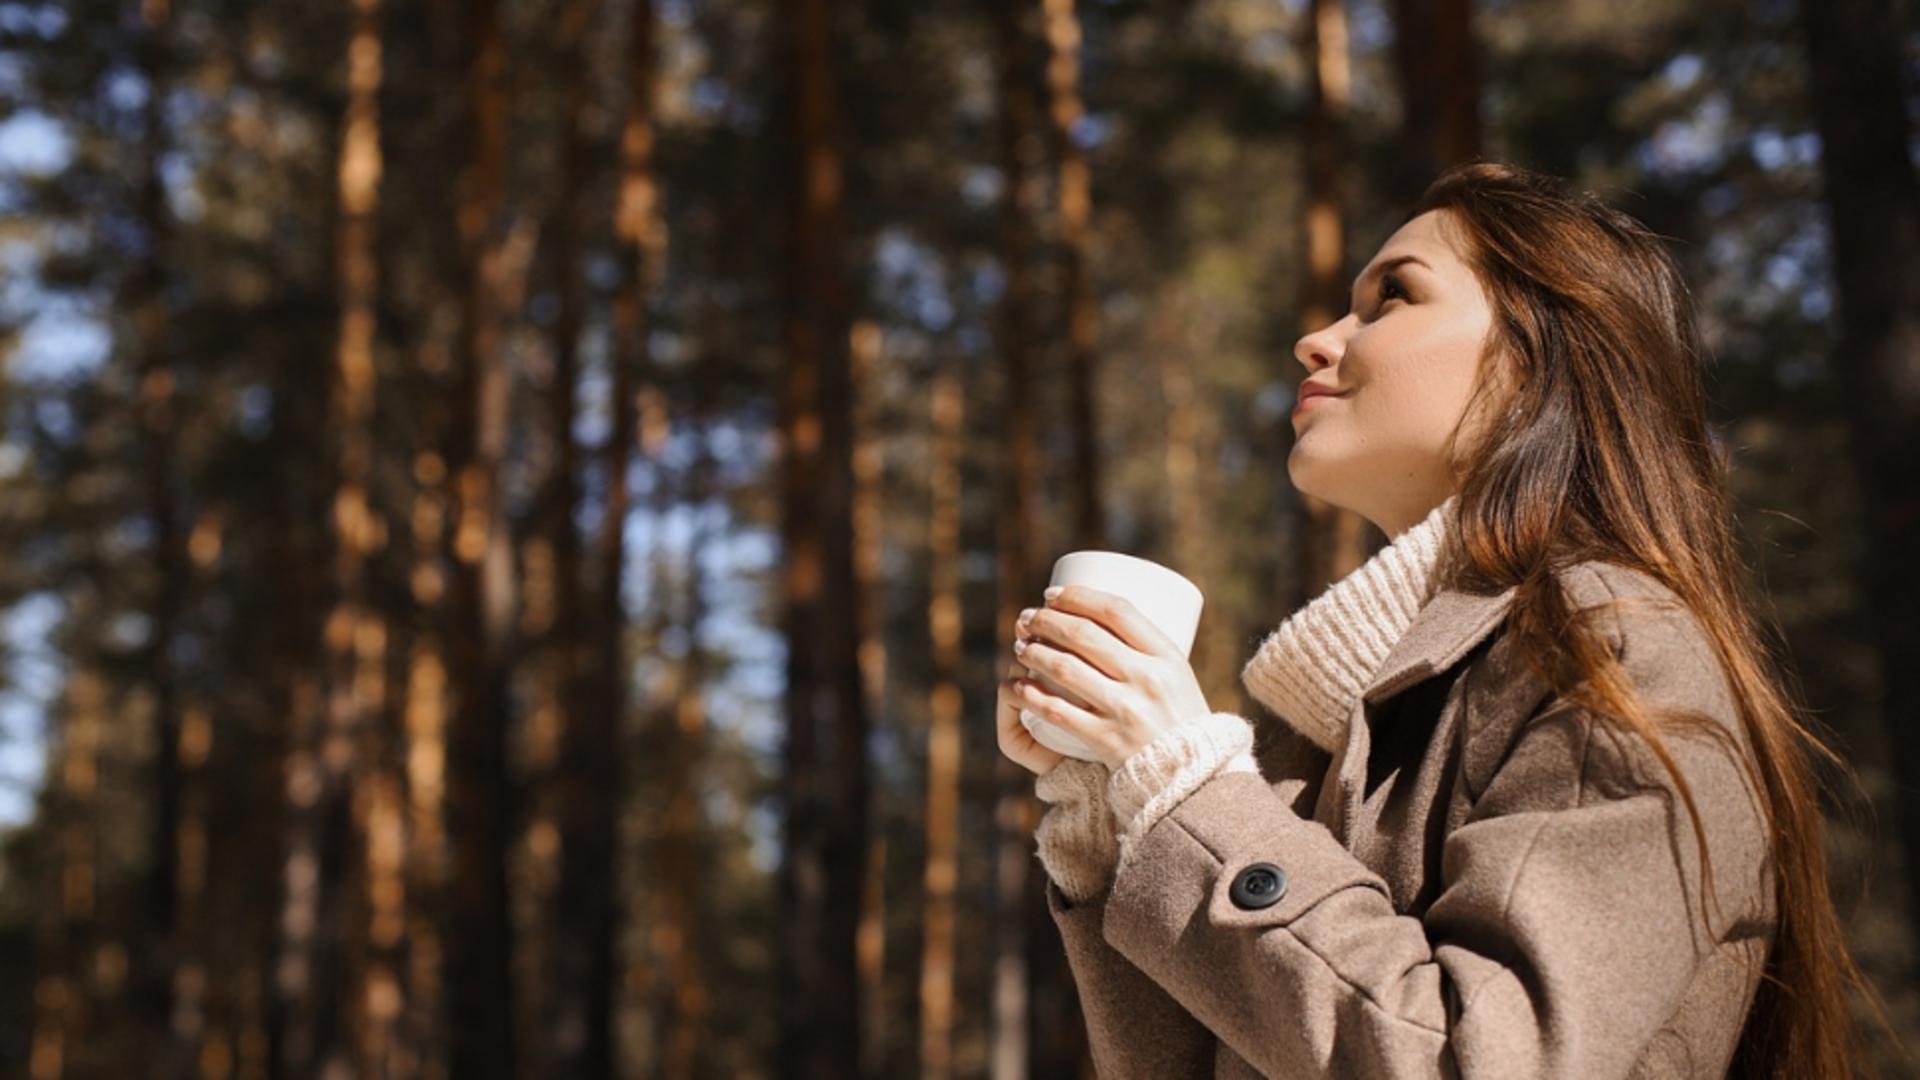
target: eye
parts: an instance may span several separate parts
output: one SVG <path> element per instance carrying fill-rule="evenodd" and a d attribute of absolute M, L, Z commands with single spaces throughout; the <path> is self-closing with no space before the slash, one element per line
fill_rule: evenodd
<path fill-rule="evenodd" d="M 1376 306 L 1373 317 L 1377 317 L 1389 299 L 1397 298 L 1407 300 L 1412 299 L 1401 281 L 1394 272 L 1388 271 L 1380 276 L 1379 281 L 1380 300 Z M 1351 307 L 1348 313 L 1354 314 Z"/>
<path fill-rule="evenodd" d="M 1379 307 L 1384 307 L 1388 299 L 1396 296 L 1401 299 L 1409 299 L 1408 294 L 1399 279 L 1391 272 L 1382 276 L 1380 286 L 1380 298 Z"/>

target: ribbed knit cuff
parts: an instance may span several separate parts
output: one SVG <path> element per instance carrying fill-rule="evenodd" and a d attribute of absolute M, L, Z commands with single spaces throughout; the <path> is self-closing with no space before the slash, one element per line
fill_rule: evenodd
<path fill-rule="evenodd" d="M 1095 896 L 1110 884 L 1117 861 L 1117 842 L 1107 792 L 1110 769 L 1104 763 L 1068 757 L 1035 779 L 1035 795 L 1050 805 L 1036 828 L 1037 856 L 1048 875 L 1068 899 L 1077 903 Z"/>
<path fill-rule="evenodd" d="M 1221 711 L 1186 721 L 1136 752 L 1111 773 L 1107 794 L 1118 830 L 1118 860 L 1124 860 L 1133 841 L 1150 830 L 1161 817 L 1217 773 L 1235 771 L 1259 771 L 1252 753 L 1253 731 L 1251 724 L 1236 713 Z"/>

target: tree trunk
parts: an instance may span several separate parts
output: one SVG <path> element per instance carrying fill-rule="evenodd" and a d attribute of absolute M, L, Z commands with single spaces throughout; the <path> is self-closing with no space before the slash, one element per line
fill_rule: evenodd
<path fill-rule="evenodd" d="M 1044 579 L 1039 554 L 1045 549 L 1039 500 L 1041 459 L 1033 413 L 1034 374 L 1030 344 L 1034 338 L 1032 266 L 1039 171 L 1031 156 L 1043 123 L 1029 65 L 1034 7 L 1028 0 L 1004 0 L 995 6 L 1000 101 L 997 122 L 1004 194 L 1000 241 L 1005 282 L 997 347 L 1002 359 L 1000 406 L 1003 457 L 997 462 L 998 586 L 994 624 L 996 640 L 1007 640 L 1009 663 L 1012 627 L 1019 609 L 1037 602 Z M 1033 791 L 1034 775 L 997 752 L 992 757 L 996 831 L 994 841 L 995 893 L 988 923 L 994 928 L 990 1068 L 994 1080 L 1022 1080 L 1030 1069 L 1034 1025 L 1047 1023 L 1057 1030 L 1059 1015 L 1070 1015 L 1069 1031 L 1081 1028 L 1063 948 L 1044 908 L 1043 883 L 1033 871 L 1033 834 L 1042 808 Z M 1036 991 L 1049 1010 L 1048 1020 L 1040 1020 L 1030 1003 Z M 1007 669 L 996 662 L 996 680 Z"/>
<path fill-rule="evenodd" d="M 652 384 L 649 304 L 662 270 L 666 241 L 654 165 L 657 17 L 652 0 L 634 0 L 627 66 L 630 85 L 621 136 L 620 178 L 614 220 L 616 246 L 626 278 L 612 305 L 611 424 L 602 452 L 607 483 L 605 510 L 594 545 L 601 576 L 590 618 L 594 645 L 592 700 L 581 716 L 597 718 L 601 748 L 587 777 L 595 794 L 582 846 L 595 855 L 605 877 L 582 896 L 594 969 L 587 983 L 595 997 L 589 1002 L 585 1076 L 611 1075 L 618 1072 L 612 1028 L 620 960 L 618 948 L 621 909 L 616 900 L 618 815 L 626 797 L 625 740 L 628 679 L 624 636 L 628 624 L 622 603 L 625 564 L 624 529 L 629 511 L 628 470 L 637 441 L 644 457 L 654 460 L 665 447 L 665 408 Z"/>
<path fill-rule="evenodd" d="M 699 554 L 705 547 L 704 529 L 696 529 L 689 537 L 681 572 L 685 595 L 679 613 L 688 647 L 676 670 L 671 724 L 665 734 L 667 792 L 660 859 L 664 912 L 661 920 L 663 949 L 654 959 L 668 982 L 660 999 L 662 1014 L 657 1026 L 662 1038 L 659 1074 L 667 1080 L 690 1080 L 697 1075 L 709 1001 L 704 965 L 707 949 L 704 897 L 712 895 L 706 884 L 704 821 L 698 792 L 707 749 L 706 659 L 699 642 L 706 604 Z M 685 501 L 698 507 L 712 501 L 716 470 L 710 442 L 717 375 L 709 352 L 694 377 L 696 398 L 690 432 L 698 441 Z M 716 333 L 716 320 L 708 316 L 701 330 Z"/>
<path fill-rule="evenodd" d="M 882 554 L 884 542 L 884 469 L 886 442 L 875 421 L 881 409 L 877 394 L 868 393 L 854 402 L 856 439 L 853 453 L 855 571 L 863 603 L 856 613 L 859 623 L 857 655 L 868 716 L 884 718 L 887 665 Z M 872 1078 L 884 1075 L 889 1012 L 885 988 L 887 908 L 886 882 L 887 826 L 883 816 L 872 829 L 857 937 L 859 976 L 862 999 L 860 1076 Z M 862 318 L 850 333 L 853 387 L 875 388 L 881 375 L 883 332 L 878 322 Z"/>
<path fill-rule="evenodd" d="M 827 0 L 793 0 L 784 6 L 794 178 L 789 202 L 784 377 L 779 400 L 785 562 L 788 738 L 785 750 L 785 842 L 779 894 L 785 919 L 779 1000 L 784 1008 L 780 1064 L 789 1077 L 844 1077 L 858 1068 L 860 999 L 855 937 L 867 849 L 868 772 L 865 754 L 867 724 L 855 655 L 860 602 L 852 555 L 852 445 L 847 302 L 842 270 L 843 198 L 835 72 L 834 5 Z"/>
<path fill-rule="evenodd" d="M 702 897 L 706 895 L 698 776 L 704 751 L 706 721 L 703 666 L 695 643 L 675 670 L 671 722 L 666 733 L 664 754 L 669 787 L 666 795 L 658 860 L 663 912 L 653 934 L 658 947 L 654 960 L 665 981 L 655 1026 L 660 1035 L 658 1074 L 666 1080 L 689 1080 L 696 1076 L 709 999 L 703 967 L 706 942 Z M 687 592 L 683 615 L 690 632 L 701 616 L 698 547 L 689 546 L 683 569 Z"/>
<path fill-rule="evenodd" d="M 1073 443 L 1074 545 L 1087 550 L 1106 546 L 1101 496 L 1102 482 L 1096 388 L 1097 309 L 1090 276 L 1091 250 L 1091 202 L 1089 170 L 1073 131 L 1084 112 L 1078 88 L 1079 57 L 1082 35 L 1073 0 L 1043 0 L 1048 49 L 1046 75 L 1051 133 L 1055 150 L 1060 238 L 1066 279 L 1066 318 Z M 1066 1063 L 1036 1059 L 1035 1064 L 1045 1076 Z"/>
<path fill-rule="evenodd" d="M 394 741 L 386 731 L 387 624 L 369 589 L 370 562 L 386 544 L 387 523 L 370 496 L 376 453 L 373 423 L 378 381 L 375 359 L 378 272 L 376 239 L 382 169 L 379 99 L 383 71 L 380 0 L 355 0 L 347 54 L 347 101 L 339 148 L 336 262 L 340 317 L 329 429 L 336 446 L 332 524 L 334 604 L 325 626 L 328 723 L 321 754 L 323 818 L 335 817 L 334 801 L 349 797 L 362 865 L 353 877 L 363 890 L 356 902 L 342 905 L 355 915 L 343 932 L 350 938 L 349 985 L 355 1062 L 361 1074 L 390 1074 L 394 1069 L 401 990 L 397 959 L 405 920 L 397 873 L 401 850 L 397 779 L 390 764 Z"/>
<path fill-rule="evenodd" d="M 136 962 L 137 1008 L 153 1041 L 152 1066 L 165 1076 L 181 1076 L 191 1068 L 197 1049 L 188 1033 L 174 1030 L 174 997 L 180 964 L 179 857 L 182 780 L 178 752 L 182 707 L 174 656 L 185 581 L 175 492 L 177 404 L 169 309 L 164 292 L 172 228 L 161 171 L 167 147 L 165 110 L 170 74 L 168 42 L 171 21 L 170 0 L 144 0 L 140 4 L 139 61 L 147 85 L 142 130 L 138 209 L 147 240 L 130 276 L 125 299 L 137 336 L 139 380 L 137 410 L 143 442 L 142 462 L 152 537 L 151 633 L 145 666 L 152 695 L 154 741 L 150 865 L 138 932 L 146 942 Z M 195 1015 L 199 1003 L 194 1000 L 183 1015 Z"/>
<path fill-rule="evenodd" d="M 1160 302 L 1147 337 L 1167 405 L 1164 462 L 1172 567 L 1193 579 L 1209 599 L 1191 653 L 1192 666 L 1216 708 L 1236 708 L 1224 702 L 1240 692 L 1238 673 L 1246 658 L 1240 654 L 1239 635 L 1217 587 L 1226 579 L 1228 551 L 1214 541 L 1217 491 L 1217 425 L 1214 410 L 1203 393 L 1194 358 L 1210 355 L 1209 345 L 1218 339 L 1218 327 L 1198 315 L 1183 288 L 1176 285 Z"/>
<path fill-rule="evenodd" d="M 1349 159 L 1342 134 L 1348 125 L 1350 82 L 1346 20 L 1340 0 L 1312 0 L 1305 21 L 1305 51 L 1312 63 L 1306 133 L 1307 277 L 1303 282 L 1303 334 L 1337 321 L 1347 309 L 1346 211 L 1341 198 L 1344 185 L 1341 178 Z M 1302 492 L 1296 492 L 1296 504 L 1302 516 L 1296 529 L 1299 591 L 1291 606 L 1297 609 L 1362 564 L 1376 546 L 1363 516 Z"/>
<path fill-rule="evenodd" d="M 933 450 L 929 486 L 932 516 L 928 532 L 928 570 L 930 582 L 929 632 L 933 665 L 928 734 L 920 990 L 920 1043 L 918 1075 L 928 1080 L 949 1080 L 953 1074 L 956 910 L 964 701 L 963 677 L 962 510 L 962 463 L 966 445 L 964 384 L 954 365 L 941 366 L 931 396 Z"/>
<path fill-rule="evenodd" d="M 214 736 L 213 715 L 205 704 L 195 701 L 182 705 L 176 748 L 180 786 L 176 847 L 175 965 L 170 1019 L 172 1063 L 180 1076 L 196 1076 L 210 1037 L 218 1038 L 209 1026 L 209 1019 L 219 1008 L 218 981 L 222 976 L 210 954 L 207 921 L 207 897 L 210 875 L 208 763 Z"/>
<path fill-rule="evenodd" d="M 1483 134 L 1478 103 L 1481 86 L 1476 43 L 1472 29 L 1472 0 L 1395 0 L 1393 18 L 1395 30 L 1394 59 L 1401 89 L 1402 128 L 1394 159 L 1401 168 L 1389 181 L 1395 201 L 1410 204 L 1439 173 L 1453 164 L 1474 159 L 1481 151 Z"/>
<path fill-rule="evenodd" d="M 1920 184 L 1909 156 L 1911 133 L 1902 91 L 1901 27 L 1889 0 L 1838 0 L 1801 3 L 1815 119 L 1821 137 L 1823 182 L 1831 225 L 1838 336 L 1832 358 L 1847 414 L 1851 451 L 1861 483 L 1861 502 L 1867 536 L 1863 582 L 1884 682 L 1883 711 L 1904 849 L 1909 872 L 1920 872 L 1920 748 L 1909 729 L 1920 712 L 1920 569 L 1906 551 L 1920 528 L 1920 471 L 1914 468 L 1914 433 L 1920 430 Z M 1910 888 L 1910 925 L 1920 934 L 1920 888 Z"/>
<path fill-rule="evenodd" d="M 49 805 L 57 845 L 51 894 L 58 899 L 41 912 L 40 943 L 34 992 L 33 1030 L 28 1071 L 33 1080 L 46 1080 L 88 1072 L 86 1046 L 94 1033 L 97 998 L 93 988 L 94 951 L 98 943 L 100 858 L 96 803 L 99 786 L 99 752 L 106 692 L 101 675 L 89 668 L 77 668 L 68 677 L 59 714 L 59 735 L 49 755 L 49 786 L 58 793 Z"/>
<path fill-rule="evenodd" d="M 550 429 L 557 450 L 546 500 L 546 530 L 552 553 L 553 620 L 549 647 L 550 693 L 557 716 L 562 767 L 549 783 L 559 812 L 560 860 L 551 943 L 553 965 L 546 1018 L 550 1066 L 569 1076 L 612 1077 L 610 962 L 604 913 L 611 900 L 613 858 L 601 821 L 611 818 L 610 793 L 594 782 L 598 762 L 616 753 L 614 716 L 583 707 L 584 631 L 581 610 L 585 600 L 580 541 L 574 523 L 580 499 L 579 464 L 573 433 L 578 382 L 578 343 L 586 297 L 581 255 L 582 203 L 592 165 L 588 33 L 603 7 L 594 0 L 568 0 L 560 12 L 559 49 L 565 86 L 561 178 L 554 229 L 558 287 Z"/>
<path fill-rule="evenodd" d="M 445 586 L 444 538 L 451 496 L 443 457 L 424 450 L 414 458 L 413 557 L 410 594 L 420 614 L 409 632 L 404 717 L 408 843 L 405 859 L 408 1039 L 423 1077 L 438 1078 L 448 1076 L 447 1033 L 443 1018 L 443 984 L 447 891 L 446 866 L 449 856 L 445 829 L 447 782 L 446 729 L 450 696 L 444 634 Z M 436 410 L 429 410 L 431 430 L 441 428 Z"/>
<path fill-rule="evenodd" d="M 448 822 L 453 851 L 445 980 L 450 1012 L 450 1069 L 457 1078 L 508 1076 L 517 1069 L 512 959 L 513 945 L 506 869 L 515 812 L 507 754 L 509 718 L 507 651 L 513 616 L 511 550 L 498 481 L 506 447 L 508 379 L 498 333 L 510 255 L 501 233 L 507 142 L 506 59 L 496 0 L 472 0 L 467 9 L 466 108 L 471 150 L 457 200 L 466 276 L 449 456 L 456 505 L 449 634 L 457 701 L 448 743 Z"/>
<path fill-rule="evenodd" d="M 257 789 L 274 814 L 266 833 L 280 841 L 254 881 L 274 900 L 271 915 L 264 920 L 266 1001 L 262 1010 L 268 1074 L 277 1079 L 313 1075 L 316 1039 L 314 982 L 320 961 L 318 773 L 315 740 L 324 706 L 322 666 L 315 664 L 326 600 L 324 520 L 331 493 L 322 478 L 330 469 L 325 437 L 331 369 L 295 362 L 286 367 L 289 392 L 276 403 L 269 452 L 278 476 L 267 512 L 268 567 L 283 591 L 271 637 L 272 709 L 283 725 L 272 729 L 266 747 L 281 767 Z"/>

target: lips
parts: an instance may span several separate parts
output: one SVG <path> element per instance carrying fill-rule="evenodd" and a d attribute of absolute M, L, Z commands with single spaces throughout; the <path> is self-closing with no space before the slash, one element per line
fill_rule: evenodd
<path fill-rule="evenodd" d="M 1325 387 L 1311 384 L 1302 384 L 1299 390 L 1294 412 L 1298 413 L 1308 407 L 1310 403 L 1322 398 L 1335 398 L 1344 396 L 1344 393 L 1337 393 Z"/>

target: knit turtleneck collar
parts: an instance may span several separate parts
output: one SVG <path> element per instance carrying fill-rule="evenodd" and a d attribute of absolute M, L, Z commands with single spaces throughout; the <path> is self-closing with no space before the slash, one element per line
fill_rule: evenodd
<path fill-rule="evenodd" d="M 1456 496 L 1449 496 L 1423 519 L 1273 629 L 1240 674 L 1251 695 L 1320 747 L 1334 753 L 1344 744 L 1350 712 L 1420 608 L 1432 595 L 1438 558 L 1453 527 Z"/>

